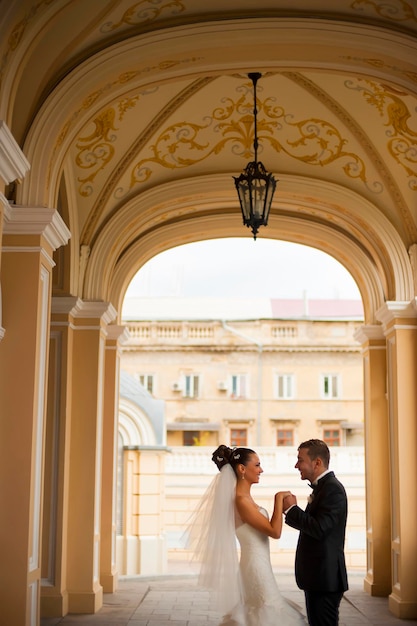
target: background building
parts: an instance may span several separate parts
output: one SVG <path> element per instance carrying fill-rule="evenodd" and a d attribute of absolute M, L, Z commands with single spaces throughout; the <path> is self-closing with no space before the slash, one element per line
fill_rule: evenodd
<path fill-rule="evenodd" d="M 332 467 L 348 488 L 349 506 L 346 546 L 348 568 L 365 567 L 366 552 L 365 529 L 363 376 L 361 349 L 354 335 L 363 319 L 361 301 L 325 300 L 303 300 L 233 301 L 213 299 L 141 298 L 126 301 L 124 311 L 129 337 L 123 347 L 121 360 L 123 389 L 129 379 L 132 390 L 136 386 L 149 403 L 152 396 L 164 404 L 164 425 L 168 451 L 160 476 L 153 476 L 160 486 L 153 533 L 148 534 L 146 546 L 163 541 L 168 561 L 159 564 L 165 572 L 169 561 L 186 560 L 190 556 L 185 548 L 184 533 L 192 512 L 216 470 L 211 461 L 212 452 L 218 444 L 253 447 L 260 455 L 265 472 L 254 496 L 268 511 L 275 491 L 289 488 L 304 501 L 308 491 L 294 469 L 297 443 L 312 437 L 323 438 L 332 450 Z M 120 492 L 124 494 L 119 512 L 118 567 L 121 574 L 158 573 L 157 564 L 143 563 L 140 533 L 136 531 L 139 507 L 134 507 L 136 482 L 131 479 L 132 463 L 139 463 L 140 451 L 162 439 L 143 436 L 137 439 L 137 448 L 121 443 L 121 471 Z M 292 566 L 297 533 L 285 527 L 281 541 L 272 543 L 273 563 L 278 566 Z M 150 408 L 148 421 L 160 432 L 160 422 Z M 209 319 L 222 311 L 226 319 Z M 162 539 L 155 534 L 155 528 L 163 528 Z M 143 423 L 143 416 L 138 414 L 137 423 Z M 246 319 L 248 313 L 256 317 Z"/>
<path fill-rule="evenodd" d="M 169 299 L 151 299 L 129 302 L 124 318 L 131 336 L 124 346 L 121 367 L 137 379 L 153 396 L 165 400 L 167 445 L 200 445 L 215 446 L 223 442 L 236 446 L 258 446 L 262 445 L 293 446 L 302 440 L 314 437 L 323 438 L 330 446 L 363 445 L 363 375 L 361 349 L 354 335 L 363 320 L 362 302 L 339 301 L 271 300 L 268 304 L 270 311 L 255 301 L 250 304 L 251 314 L 263 312 L 264 318 L 245 319 L 247 312 L 246 302 L 233 303 L 235 311 L 240 310 L 238 319 L 228 317 L 228 302 L 174 298 Z M 209 320 L 210 306 L 213 313 L 221 309 L 227 318 L 220 320 Z M 135 303 L 139 318 L 151 314 L 152 320 L 132 320 Z"/>

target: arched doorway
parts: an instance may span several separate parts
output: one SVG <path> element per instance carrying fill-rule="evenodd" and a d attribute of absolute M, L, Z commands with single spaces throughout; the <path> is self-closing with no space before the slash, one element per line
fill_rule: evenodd
<path fill-rule="evenodd" d="M 13 4 L 2 23 L 2 87 L 0 101 L 2 156 L 2 292 L 1 395 L 5 413 L 0 475 L 6 494 L 10 472 L 19 477 L 20 498 L 10 497 L 10 514 L 4 526 L 5 560 L 14 564 L 7 576 L 22 601 L 0 600 L 8 622 L 23 622 L 40 611 L 41 547 L 49 546 L 44 558 L 53 565 L 42 593 L 45 612 L 94 612 L 101 604 L 103 581 L 112 586 L 111 551 L 100 559 L 100 538 L 111 525 L 111 488 L 103 488 L 101 471 L 103 455 L 113 468 L 114 400 L 117 394 L 117 347 L 121 337 L 120 308 L 129 279 L 148 258 L 172 246 L 211 237 L 239 236 L 242 228 L 232 178 L 251 157 L 251 130 L 247 115 L 251 95 L 246 73 L 254 69 L 264 74 L 259 86 L 262 160 L 280 178 L 267 236 L 314 246 L 337 258 L 355 278 L 364 302 L 365 322 L 360 338 L 364 351 L 367 436 L 368 550 L 368 591 L 389 597 L 394 614 L 408 618 L 416 615 L 416 596 L 411 583 L 416 551 L 415 532 L 411 525 L 417 506 L 408 470 L 415 457 L 416 432 L 414 383 L 417 367 L 415 293 L 416 242 L 414 137 L 416 28 L 414 12 L 403 2 L 397 13 L 384 15 L 373 3 L 356 2 L 328 14 L 318 2 L 305 9 L 255 4 L 243 12 L 238 2 L 227 9 L 177 2 L 174 19 L 164 3 L 149 15 L 131 14 L 127 5 L 100 4 L 99 14 L 86 12 L 77 2 L 39 3 L 31 13 Z M 57 425 L 55 465 L 45 479 L 60 487 L 47 541 L 41 541 L 44 421 L 48 410 Z M 11 376 L 29 390 L 25 397 L 5 382 Z M 49 351 L 50 329 L 58 348 Z M 23 450 L 17 464 L 14 449 Z"/>

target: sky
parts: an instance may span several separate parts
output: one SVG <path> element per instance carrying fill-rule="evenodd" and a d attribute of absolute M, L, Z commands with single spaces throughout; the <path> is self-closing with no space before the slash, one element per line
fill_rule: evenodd
<path fill-rule="evenodd" d="M 288 242 L 259 238 L 255 241 L 250 238 L 227 238 L 186 244 L 173 248 L 154 257 L 143 266 L 132 280 L 125 297 L 173 297 L 262 298 L 296 299 L 306 297 L 310 299 L 360 299 L 360 294 L 354 280 L 344 267 L 329 255 L 313 248 Z"/>

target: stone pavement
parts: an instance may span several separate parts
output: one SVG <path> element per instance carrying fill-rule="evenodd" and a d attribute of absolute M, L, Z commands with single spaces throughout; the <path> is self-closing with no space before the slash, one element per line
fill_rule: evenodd
<path fill-rule="evenodd" d="M 119 588 L 114 594 L 104 594 L 104 605 L 95 615 L 68 615 L 62 618 L 41 619 L 41 626 L 210 626 L 218 626 L 220 618 L 211 608 L 209 592 L 198 587 L 196 576 L 179 572 L 171 575 L 150 578 L 140 577 L 124 577 L 119 580 Z M 393 616 L 388 609 L 388 599 L 371 597 L 363 591 L 363 573 L 349 573 L 349 589 L 342 601 L 340 612 L 340 626 L 376 625 L 381 626 L 417 626 L 417 620 L 401 620 Z M 277 576 L 277 582 L 283 595 L 301 608 L 301 612 L 305 615 L 303 593 L 295 586 L 293 572 L 279 572 Z"/>

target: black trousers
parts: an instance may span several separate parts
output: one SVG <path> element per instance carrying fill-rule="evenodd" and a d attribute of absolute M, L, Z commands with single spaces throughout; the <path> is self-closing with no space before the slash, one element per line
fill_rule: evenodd
<path fill-rule="evenodd" d="M 338 626 L 339 620 L 339 607 L 343 596 L 343 592 L 317 592 L 305 591 L 305 598 L 308 622 L 310 626 Z"/>

